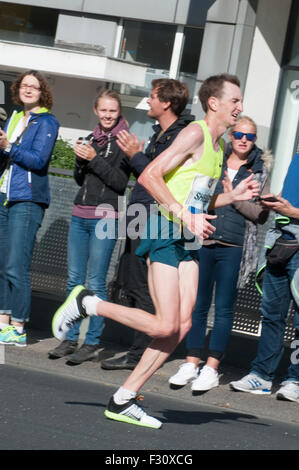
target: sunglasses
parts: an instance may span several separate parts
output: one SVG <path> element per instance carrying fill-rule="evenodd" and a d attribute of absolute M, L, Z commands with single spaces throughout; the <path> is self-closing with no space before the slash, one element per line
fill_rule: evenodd
<path fill-rule="evenodd" d="M 246 139 L 249 141 L 254 141 L 256 137 L 256 134 L 252 133 L 247 133 L 239 132 L 235 131 L 234 133 L 233 131 L 233 137 L 237 140 L 239 140 L 243 138 L 243 136 L 246 136 Z"/>

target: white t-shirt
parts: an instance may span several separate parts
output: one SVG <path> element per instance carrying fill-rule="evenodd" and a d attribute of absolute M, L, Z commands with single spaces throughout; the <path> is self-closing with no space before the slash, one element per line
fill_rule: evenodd
<path fill-rule="evenodd" d="M 13 131 L 11 136 L 9 140 L 9 143 L 14 143 L 23 131 L 24 127 L 24 118 L 25 120 L 24 116 L 18 123 Z M 2 183 L 0 187 L 0 192 L 2 193 L 6 193 L 7 189 L 7 185 L 9 172 L 10 171 L 6 170 L 2 176 Z M 29 118 L 30 117 L 27 117 L 25 122 L 25 126 L 26 128 Z"/>
<path fill-rule="evenodd" d="M 227 168 L 227 170 L 228 176 L 231 182 L 232 182 L 234 178 L 238 171 L 239 170 L 235 170 L 233 169 Z"/>

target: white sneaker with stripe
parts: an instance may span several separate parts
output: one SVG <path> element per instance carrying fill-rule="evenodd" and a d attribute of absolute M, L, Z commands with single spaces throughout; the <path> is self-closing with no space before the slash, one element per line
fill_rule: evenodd
<path fill-rule="evenodd" d="M 270 395 L 271 393 L 272 381 L 267 381 L 256 375 L 257 374 L 250 373 L 238 381 L 234 381 L 230 382 L 230 386 L 233 390 L 246 392 L 254 394 L 263 395 Z"/>

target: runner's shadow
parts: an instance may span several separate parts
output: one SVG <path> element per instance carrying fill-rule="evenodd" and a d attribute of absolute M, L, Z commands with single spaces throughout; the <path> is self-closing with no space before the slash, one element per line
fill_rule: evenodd
<path fill-rule="evenodd" d="M 200 425 L 212 422 L 224 423 L 226 422 L 237 421 L 241 423 L 247 423 L 251 425 L 262 426 L 268 426 L 267 424 L 258 422 L 258 417 L 253 415 L 243 414 L 230 411 L 216 412 L 188 411 L 167 409 L 167 410 L 162 411 L 163 418 L 169 423 L 178 424 L 183 424 Z"/>
<path fill-rule="evenodd" d="M 157 417 L 165 422 L 175 424 L 201 425 L 213 422 L 220 423 L 228 423 L 232 421 L 236 421 L 240 423 L 266 427 L 268 427 L 267 424 L 258 422 L 258 417 L 253 415 L 245 414 L 229 411 L 218 412 L 186 411 L 182 410 L 166 409 L 161 412 L 161 418 Z M 106 409 L 107 407 L 107 403 L 74 401 L 67 401 L 64 403 L 68 405 L 91 406 Z M 156 413 L 155 416 L 159 414 L 160 413 Z M 146 407 L 143 408 L 147 411 Z"/>
<path fill-rule="evenodd" d="M 102 408 L 107 408 L 107 403 L 103 404 L 103 403 L 94 402 L 90 402 L 72 401 L 65 401 L 64 403 L 67 405 L 75 405 L 92 406 Z"/>

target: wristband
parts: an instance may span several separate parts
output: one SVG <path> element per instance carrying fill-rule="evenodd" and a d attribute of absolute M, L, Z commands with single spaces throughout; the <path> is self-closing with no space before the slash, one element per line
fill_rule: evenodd
<path fill-rule="evenodd" d="M 186 209 L 187 208 L 183 206 L 180 210 L 176 217 L 181 218 L 181 217 L 183 213 Z"/>
<path fill-rule="evenodd" d="M 183 213 L 187 208 L 183 206 L 180 210 L 176 217 L 178 217 L 180 219 L 179 226 L 179 230 L 180 236 L 182 232 L 183 222 L 181 218 L 181 217 Z"/>
<path fill-rule="evenodd" d="M 8 144 L 4 150 L 5 152 L 9 153 L 11 151 L 12 145 L 13 144 L 9 143 Z"/>

